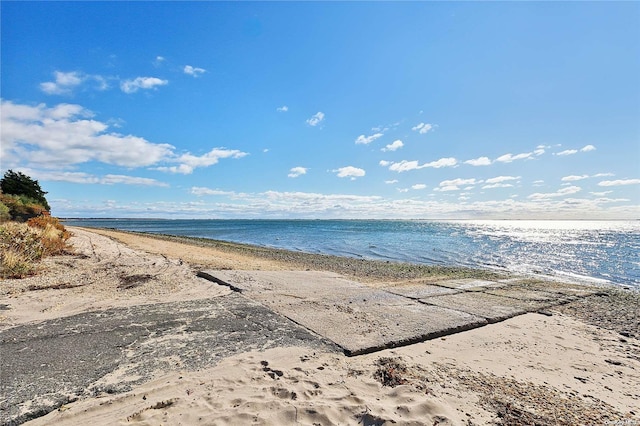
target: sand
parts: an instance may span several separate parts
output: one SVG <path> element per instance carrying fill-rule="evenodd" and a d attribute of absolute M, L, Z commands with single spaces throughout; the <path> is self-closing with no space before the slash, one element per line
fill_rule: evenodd
<path fill-rule="evenodd" d="M 634 336 L 583 321 L 566 307 L 545 314 L 531 313 L 439 339 L 355 357 L 301 346 L 252 351 L 229 356 L 214 364 L 192 369 L 181 366 L 159 372 L 126 392 L 83 396 L 27 424 L 110 425 L 114 424 L 177 425 L 207 424 L 224 425 L 254 424 L 349 425 L 409 425 L 558 424 L 563 425 L 586 424 L 640 425 L 640 341 Z M 112 307 L 226 296 L 230 290 L 194 276 L 198 268 L 282 270 L 291 265 L 212 248 L 200 247 L 117 232 L 73 229 L 77 255 L 49 259 L 41 276 L 20 280 L 2 280 L 0 304 L 10 304 L 13 309 L 0 311 L 0 329 Z M 105 384 L 123 379 L 114 374 L 102 378 Z"/>

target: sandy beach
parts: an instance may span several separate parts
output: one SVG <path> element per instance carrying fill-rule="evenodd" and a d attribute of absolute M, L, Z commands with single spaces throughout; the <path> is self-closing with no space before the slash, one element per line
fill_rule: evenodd
<path fill-rule="evenodd" d="M 490 273 L 449 268 L 438 269 L 304 254 L 183 238 L 157 237 L 106 230 L 72 229 L 75 254 L 45 259 L 39 276 L 0 282 L 0 423 L 7 424 L 111 425 L 115 424 L 176 425 L 208 424 L 319 425 L 482 425 L 486 424 L 585 425 L 640 425 L 640 295 L 629 291 L 598 288 L 592 294 L 567 303 L 419 343 L 349 357 L 332 341 L 273 311 L 260 300 L 197 276 L 204 269 L 231 271 L 330 271 L 374 289 L 418 283 L 437 283 L 453 278 L 487 278 Z M 549 289 L 563 285 L 549 282 Z"/>

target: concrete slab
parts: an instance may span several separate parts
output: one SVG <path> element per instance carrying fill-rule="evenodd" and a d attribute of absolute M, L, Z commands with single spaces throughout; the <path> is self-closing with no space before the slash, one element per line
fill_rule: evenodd
<path fill-rule="evenodd" d="M 454 280 L 441 281 L 434 284 L 444 287 L 458 290 L 471 291 L 484 291 L 490 288 L 499 288 L 509 285 L 506 283 L 486 280 L 470 279 L 460 279 Z"/>
<path fill-rule="evenodd" d="M 487 324 L 486 318 L 447 307 L 424 304 L 400 295 L 369 287 L 346 279 L 336 274 L 311 271 L 206 271 L 201 275 L 212 277 L 215 281 L 238 289 L 249 298 L 256 300 L 310 330 L 332 341 L 341 347 L 347 355 L 356 355 L 418 342 L 478 327 Z"/>
<path fill-rule="evenodd" d="M 461 290 L 434 285 L 424 284 L 407 284 L 403 285 L 391 286 L 381 288 L 385 291 L 395 294 L 410 298 L 417 299 L 439 295 L 460 293 Z"/>
<path fill-rule="evenodd" d="M 464 292 L 451 295 L 434 296 L 419 300 L 424 303 L 452 309 L 456 309 L 467 313 L 485 318 L 490 324 L 545 307 L 541 304 L 534 301 L 520 301 L 515 299 L 478 292 Z"/>
<path fill-rule="evenodd" d="M 509 285 L 511 286 L 499 288 L 488 288 L 484 293 L 492 295 L 506 297 L 522 301 L 537 302 L 545 302 L 553 304 L 558 304 L 566 302 L 567 297 L 559 293 L 554 293 L 533 288 L 516 285 Z"/>

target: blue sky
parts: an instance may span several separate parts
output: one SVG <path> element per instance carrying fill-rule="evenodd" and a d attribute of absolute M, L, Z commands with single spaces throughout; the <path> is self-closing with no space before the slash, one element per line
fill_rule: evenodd
<path fill-rule="evenodd" d="M 57 217 L 267 218 L 521 218 L 640 219 L 640 3 L 636 2 L 234 2 L 2 2 L 1 7 L 1 170 L 17 169 L 39 180 Z"/>

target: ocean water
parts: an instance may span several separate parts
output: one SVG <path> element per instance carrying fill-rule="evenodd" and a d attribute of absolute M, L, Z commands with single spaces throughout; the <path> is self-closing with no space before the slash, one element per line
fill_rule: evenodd
<path fill-rule="evenodd" d="M 69 225 L 112 228 L 145 232 L 208 238 L 305 252 L 436 265 L 463 266 L 513 272 L 527 275 L 544 276 L 570 282 L 612 284 L 640 290 L 640 221 L 550 221 L 476 220 L 454 221 L 336 220 L 172 220 L 138 219 L 68 219 L 64 222 Z"/>

